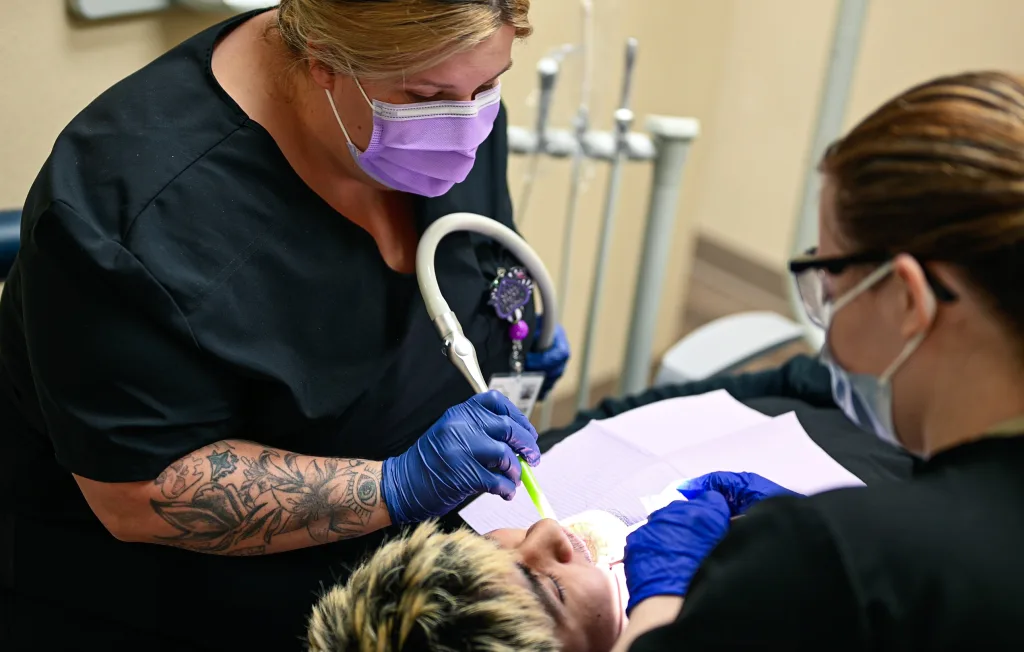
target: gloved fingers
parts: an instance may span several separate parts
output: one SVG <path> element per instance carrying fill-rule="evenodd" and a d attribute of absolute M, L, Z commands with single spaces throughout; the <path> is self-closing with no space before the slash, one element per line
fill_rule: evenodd
<path fill-rule="evenodd" d="M 486 492 L 495 495 L 502 497 L 505 501 L 510 501 L 515 497 L 517 484 L 506 476 L 498 473 L 489 472 L 484 476 L 485 488 Z"/>
<path fill-rule="evenodd" d="M 687 501 L 686 505 L 692 510 L 693 531 L 708 540 L 712 540 L 717 544 L 728 532 L 730 519 L 733 515 L 726 496 L 716 491 L 708 491 L 701 496 L 691 501 Z"/>
<path fill-rule="evenodd" d="M 471 400 L 491 413 L 496 416 L 510 419 L 518 425 L 521 430 L 525 430 L 534 445 L 539 435 L 530 421 L 507 397 L 494 389 L 483 394 L 478 395 Z M 539 450 L 536 455 L 539 461 Z"/>
<path fill-rule="evenodd" d="M 530 370 L 539 371 L 550 371 L 560 366 L 564 367 L 571 355 L 568 339 L 563 327 L 559 324 L 556 328 L 554 338 L 550 347 L 543 350 L 531 351 L 527 353 L 527 366 Z"/>
<path fill-rule="evenodd" d="M 652 514 L 647 523 L 627 536 L 625 552 L 625 574 L 631 602 L 626 613 L 644 599 L 659 595 L 685 595 L 691 581 L 706 558 L 725 536 L 729 528 L 730 510 L 725 498 L 716 492 L 708 491 L 690 501 L 677 501 Z"/>
<path fill-rule="evenodd" d="M 540 462 L 541 456 L 537 442 L 538 435 L 532 426 L 528 429 L 522 427 L 520 420 L 511 416 L 493 417 L 492 421 L 486 424 L 484 430 L 488 437 L 509 447 L 515 453 L 521 455 L 528 464 L 535 466 Z"/>
<path fill-rule="evenodd" d="M 743 474 L 728 472 L 714 472 L 684 481 L 677 488 L 680 493 L 688 499 L 695 498 L 708 491 L 715 491 L 725 494 L 732 493 L 735 489 L 745 487 L 747 482 Z"/>
<path fill-rule="evenodd" d="M 707 491 L 689 501 L 675 501 L 651 514 L 647 523 L 629 536 L 638 536 L 646 529 L 655 526 L 651 533 L 659 530 L 685 530 L 688 536 L 697 536 L 701 534 L 723 535 L 727 530 L 732 513 L 726 497 L 716 491 Z"/>
<path fill-rule="evenodd" d="M 678 489 L 683 496 L 691 500 L 707 492 L 717 492 L 723 495 L 727 501 L 733 516 L 743 515 L 754 505 L 770 497 L 781 495 L 799 495 L 757 474 L 746 472 L 737 473 L 731 472 L 715 472 L 689 480 L 679 485 Z"/>
<path fill-rule="evenodd" d="M 472 443 L 470 450 L 474 459 L 491 474 L 497 474 L 508 479 L 514 487 L 520 485 L 522 468 L 516 454 L 510 446 L 500 441 L 484 438 L 479 438 Z"/>

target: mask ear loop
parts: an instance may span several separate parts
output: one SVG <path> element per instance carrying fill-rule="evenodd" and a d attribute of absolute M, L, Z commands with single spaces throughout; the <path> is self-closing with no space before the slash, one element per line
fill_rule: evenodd
<path fill-rule="evenodd" d="M 353 147 L 355 146 L 341 118 L 332 94 L 329 89 L 324 89 L 331 107 L 333 113 L 345 137 L 348 144 Z M 363 97 L 372 110 L 374 107 L 373 103 L 368 97 L 360 83 L 356 77 L 352 75 L 352 78 Z"/>
<path fill-rule="evenodd" d="M 891 273 L 893 268 L 893 263 L 889 262 L 879 267 L 834 302 L 830 311 L 830 317 L 835 315 L 839 310 L 847 305 Z"/>
<path fill-rule="evenodd" d="M 892 377 L 902 365 L 917 349 L 923 341 L 935 319 L 937 312 L 937 299 L 934 293 L 930 287 L 926 286 L 927 291 L 925 299 L 928 316 L 928 326 L 921 332 L 915 336 L 906 344 L 901 352 L 888 368 L 887 368 L 879 378 L 880 383 L 889 383 Z"/>

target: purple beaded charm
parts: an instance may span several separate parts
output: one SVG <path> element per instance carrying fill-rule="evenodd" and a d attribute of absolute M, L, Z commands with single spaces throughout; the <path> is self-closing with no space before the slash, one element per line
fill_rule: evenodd
<path fill-rule="evenodd" d="M 524 309 L 532 299 L 533 283 L 524 269 L 516 267 L 509 270 L 499 269 L 497 278 L 492 282 L 488 304 L 492 306 L 499 318 L 510 322 L 509 336 L 512 341 L 512 351 L 510 364 L 514 372 L 522 373 L 524 366 L 523 343 L 530 333 L 530 327 L 522 318 Z"/>
<path fill-rule="evenodd" d="M 520 320 L 511 325 L 509 329 L 509 335 L 512 340 L 516 342 L 521 342 L 529 335 L 530 329 L 526 321 Z"/>
<path fill-rule="evenodd" d="M 510 270 L 499 269 L 497 278 L 492 282 L 492 286 L 489 303 L 495 310 L 499 318 L 512 321 L 516 319 L 516 313 L 526 306 L 532 298 L 533 285 L 531 280 L 522 268 L 514 268 Z"/>

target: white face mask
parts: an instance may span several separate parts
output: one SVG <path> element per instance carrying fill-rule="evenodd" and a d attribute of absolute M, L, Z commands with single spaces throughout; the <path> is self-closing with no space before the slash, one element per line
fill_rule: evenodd
<path fill-rule="evenodd" d="M 925 338 L 927 330 L 909 340 L 898 356 L 880 376 L 850 373 L 834 359 L 828 340 L 821 351 L 820 360 L 830 369 L 833 396 L 837 404 L 849 419 L 863 428 L 872 431 L 882 440 L 894 446 L 905 449 L 895 429 L 893 396 L 891 379 L 908 358 L 915 352 Z M 890 274 L 893 266 L 891 262 L 880 267 L 835 302 L 831 312 L 831 320 L 844 307 Z M 930 293 L 930 319 L 934 320 L 936 305 L 934 295 Z"/>

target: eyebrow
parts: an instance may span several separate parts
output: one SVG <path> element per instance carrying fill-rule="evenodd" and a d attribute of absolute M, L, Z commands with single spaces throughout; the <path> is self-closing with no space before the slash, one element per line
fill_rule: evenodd
<path fill-rule="evenodd" d="M 437 83 L 427 80 L 417 81 L 410 82 L 410 85 L 417 86 L 428 86 L 437 88 L 440 90 L 451 90 L 455 88 L 456 85 L 444 83 Z M 502 75 L 510 70 L 513 65 L 513 61 L 511 59 L 504 69 L 487 82 L 488 83 L 495 81 Z"/>
<path fill-rule="evenodd" d="M 556 620 L 560 620 L 560 613 L 550 593 L 543 586 L 537 574 L 531 569 L 524 564 L 518 562 L 517 566 L 526 578 L 531 588 L 534 593 L 542 603 L 549 615 Z"/>

